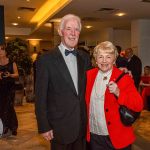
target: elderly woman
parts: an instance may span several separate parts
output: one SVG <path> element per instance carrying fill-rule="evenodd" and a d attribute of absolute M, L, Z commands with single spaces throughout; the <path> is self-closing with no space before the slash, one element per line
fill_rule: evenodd
<path fill-rule="evenodd" d="M 133 79 L 128 75 L 123 76 L 117 84 L 115 81 L 123 72 L 114 66 L 118 54 L 115 46 L 109 41 L 106 41 L 99 44 L 94 48 L 94 52 L 93 54 L 96 61 L 97 67 L 87 71 L 86 99 L 88 118 L 87 139 L 90 143 L 91 150 L 112 150 L 116 149 L 127 150 L 131 150 L 131 144 L 135 141 L 135 136 L 133 132 L 132 126 L 126 126 L 121 122 L 119 112 L 119 105 L 124 105 L 133 110 L 137 112 L 141 111 L 143 107 L 142 99 L 135 87 Z"/>

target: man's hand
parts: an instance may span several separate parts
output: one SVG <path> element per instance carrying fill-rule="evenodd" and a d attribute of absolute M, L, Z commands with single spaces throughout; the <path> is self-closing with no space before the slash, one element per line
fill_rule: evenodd
<path fill-rule="evenodd" d="M 132 72 L 125 67 L 120 67 L 119 69 L 125 72 L 126 73 L 128 73 L 131 77 L 132 79 L 133 77 Z"/>
<path fill-rule="evenodd" d="M 52 140 L 54 138 L 53 135 L 53 130 L 51 130 L 47 132 L 41 134 L 44 138 L 45 139 L 48 141 Z"/>

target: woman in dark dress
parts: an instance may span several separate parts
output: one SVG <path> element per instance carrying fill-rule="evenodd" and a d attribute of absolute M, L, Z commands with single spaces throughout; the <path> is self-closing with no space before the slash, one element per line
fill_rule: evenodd
<path fill-rule="evenodd" d="M 141 89 L 141 93 L 144 103 L 144 109 L 149 110 L 150 112 L 150 66 L 145 66 L 144 69 L 144 73 L 141 77 L 140 85 Z"/>
<path fill-rule="evenodd" d="M 18 122 L 14 107 L 15 88 L 15 78 L 19 77 L 18 76 L 18 72 L 17 67 L 15 62 L 11 62 L 7 56 L 7 53 L 5 49 L 5 45 L 0 45 L 0 117 L 3 123 L 4 128 L 3 133 L 3 134 L 7 134 L 8 130 L 10 130 L 12 134 L 13 135 L 17 135 Z"/>

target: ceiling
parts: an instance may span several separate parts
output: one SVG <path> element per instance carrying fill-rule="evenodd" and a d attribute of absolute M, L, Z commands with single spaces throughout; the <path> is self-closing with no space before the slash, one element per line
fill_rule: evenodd
<path fill-rule="evenodd" d="M 94 0 L 73 0 L 66 6 L 54 15 L 50 17 L 41 24 L 41 26 L 35 29 L 35 24 L 30 21 L 31 19 L 35 14 L 38 10 L 47 0 L 29 0 L 29 2 L 26 0 L 0 0 L 0 5 L 4 5 L 5 21 L 5 32 L 6 36 L 11 37 L 21 37 L 26 39 L 31 38 L 39 38 L 45 40 L 51 40 L 52 34 L 52 28 L 50 27 L 46 27 L 44 26 L 45 22 L 49 22 L 52 19 L 59 18 L 65 15 L 65 14 L 72 13 L 80 16 L 82 20 L 83 28 L 81 34 L 85 34 L 83 33 L 90 31 L 88 30 L 95 31 L 102 30 L 102 29 L 107 27 L 111 27 L 119 29 L 130 29 L 130 24 L 132 20 L 137 19 L 150 19 L 150 0 Z M 116 16 L 115 14 L 121 12 L 122 12 L 126 14 L 125 16 L 121 17 Z M 19 24 L 20 25 L 14 27 L 11 23 L 13 22 L 18 22 Z M 92 28 L 88 29 L 87 29 L 83 26 L 88 25 L 94 26 Z M 19 19 L 16 17 L 20 16 L 21 18 Z M 24 8 L 29 7 L 26 9 Z"/>

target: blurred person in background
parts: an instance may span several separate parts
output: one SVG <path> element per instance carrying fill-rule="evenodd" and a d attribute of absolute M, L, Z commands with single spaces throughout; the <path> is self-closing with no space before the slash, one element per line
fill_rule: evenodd
<path fill-rule="evenodd" d="M 134 56 L 133 49 L 131 48 L 127 48 L 125 51 L 125 56 L 127 59 L 128 60 L 127 67 L 128 70 L 131 71 L 132 76 L 134 81 L 134 83 L 137 89 L 139 88 L 139 84 L 141 79 L 142 67 L 142 63 L 139 57 L 135 55 Z"/>
<path fill-rule="evenodd" d="M 122 50 L 121 46 L 116 45 L 117 50 L 118 54 L 118 56 L 116 60 L 116 64 L 117 68 L 126 68 L 127 66 L 127 59 L 123 56 L 121 54 L 121 48 Z"/>
<path fill-rule="evenodd" d="M 141 77 L 140 85 L 141 87 L 141 94 L 143 98 L 144 104 L 144 109 L 149 110 L 150 112 L 150 66 L 145 66 L 144 69 L 144 73 Z"/>
<path fill-rule="evenodd" d="M 11 136 L 11 134 L 16 136 L 17 134 L 18 122 L 16 114 L 14 107 L 15 91 L 15 78 L 18 78 L 18 71 L 16 63 L 11 61 L 8 57 L 7 54 L 5 44 L 1 43 L 3 44 L 0 44 L 0 117 L 3 123 L 4 128 L 3 132 L 3 136 L 7 135 L 7 134 L 9 131 Z"/>

